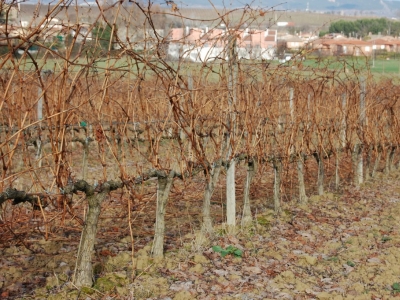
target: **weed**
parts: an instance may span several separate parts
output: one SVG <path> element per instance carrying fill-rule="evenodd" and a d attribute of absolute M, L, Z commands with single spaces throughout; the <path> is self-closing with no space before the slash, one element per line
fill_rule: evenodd
<path fill-rule="evenodd" d="M 222 236 L 226 235 L 226 230 L 224 228 L 220 228 L 216 230 L 216 235 L 218 236 Z"/>
<path fill-rule="evenodd" d="M 270 225 L 270 221 L 266 218 L 262 216 L 260 217 L 258 217 L 257 220 L 258 224 L 263 226 L 267 226 Z"/>
<path fill-rule="evenodd" d="M 336 256 L 331 256 L 333 257 L 329 257 L 324 260 L 329 261 L 335 262 L 335 263 L 339 261 L 339 258 Z"/>
<path fill-rule="evenodd" d="M 242 257 L 243 253 L 242 250 L 239 249 L 235 247 L 230 245 L 224 249 L 222 247 L 218 246 L 213 246 L 212 248 L 214 252 L 220 253 L 222 257 L 224 257 L 228 255 L 233 255 L 236 257 Z"/>
<path fill-rule="evenodd" d="M 400 283 L 398 282 L 394 283 L 393 283 L 391 287 L 392 287 L 393 293 L 400 293 Z"/>
<path fill-rule="evenodd" d="M 348 260 L 346 264 L 351 267 L 355 267 L 355 263 L 354 262 L 349 260 L 349 262 Z"/>

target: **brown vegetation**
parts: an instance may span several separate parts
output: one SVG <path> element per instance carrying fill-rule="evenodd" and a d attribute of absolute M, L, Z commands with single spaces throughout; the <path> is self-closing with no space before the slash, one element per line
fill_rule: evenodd
<path fill-rule="evenodd" d="M 32 31 L 20 44 L 37 45 L 54 54 L 60 67 L 47 72 L 26 46 L 22 59 L 12 56 L 16 46 L 3 56 L 1 79 L 2 93 L 0 104 L 0 159 L 1 163 L 0 200 L 2 207 L 0 234 L 3 249 L 22 244 L 30 251 L 35 251 L 34 244 L 41 239 L 49 241 L 77 242 L 79 230 L 83 232 L 78 249 L 78 259 L 71 280 L 79 288 L 93 284 L 92 252 L 97 232 L 107 240 L 107 235 L 128 236 L 132 255 L 129 265 L 131 280 L 135 280 L 138 260 L 134 259 L 135 247 L 150 241 L 146 238 L 154 234 L 155 240 L 151 253 L 155 257 L 163 256 L 166 244 L 180 233 L 194 232 L 203 228 L 203 237 L 213 237 L 212 222 L 219 224 L 228 220 L 228 231 L 233 234 L 242 209 L 236 202 L 242 195 L 246 220 L 243 225 L 251 226 L 252 215 L 273 206 L 278 219 L 285 204 L 307 203 L 307 197 L 317 193 L 322 195 L 327 191 L 340 192 L 346 184 L 359 185 L 379 171 L 384 157 L 386 173 L 393 169 L 398 142 L 399 87 L 391 81 L 379 82 L 346 66 L 334 72 L 320 69 L 281 66 L 270 68 L 260 61 L 236 61 L 234 44 L 225 50 L 227 59 L 195 65 L 182 60 L 169 62 L 162 51 L 168 43 L 166 39 L 156 34 L 139 50 L 119 36 L 116 22 L 121 6 L 117 2 L 113 7 L 101 8 L 96 21 L 111 29 L 108 48 L 98 52 L 85 52 L 84 43 L 80 43 L 78 53 L 81 57 L 70 56 L 73 45 L 59 53 L 41 44 L 39 27 Z M 146 22 L 143 26 L 155 30 L 153 15 L 161 10 L 134 3 Z M 229 198 L 228 188 L 237 195 L 227 208 L 240 213 L 226 216 L 222 199 Z M 227 181 L 226 171 L 235 163 L 237 168 L 232 181 L 223 189 L 220 182 Z M 253 10 L 245 9 L 236 28 L 252 16 Z M 170 219 L 184 219 L 184 225 L 174 229 Z M 91 41 L 93 48 L 101 46 L 102 35 Z M 24 71 L 28 60 L 34 65 L 34 72 Z M 226 23 L 230 15 L 227 11 L 220 19 Z M 112 51 L 112 43 L 118 44 L 119 51 Z M 119 219 L 118 226 L 113 225 L 111 219 Z M 95 66 L 102 60 L 106 61 L 104 66 Z M 120 61 L 123 67 L 114 66 Z"/>

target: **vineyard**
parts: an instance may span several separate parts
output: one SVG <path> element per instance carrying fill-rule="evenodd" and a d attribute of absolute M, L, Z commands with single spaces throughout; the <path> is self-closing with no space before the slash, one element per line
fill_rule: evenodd
<path fill-rule="evenodd" d="M 151 5 L 136 3 L 124 7 L 121 2 L 107 8 L 101 7 L 96 21 L 111 29 L 111 38 L 90 40 L 89 47 L 76 39 L 62 51 L 56 51 L 40 41 L 48 34 L 46 24 L 60 13 L 61 4 L 49 8 L 47 15 L 36 20 L 37 26 L 16 39 L 7 38 L 7 26 L 2 35 L 8 44 L 8 51 L 1 58 L 0 145 L 1 176 L 0 183 L 0 248 L 6 253 L 18 248 L 43 257 L 32 261 L 33 266 L 45 275 L 33 285 L 46 286 L 46 278 L 53 275 L 55 267 L 48 267 L 52 257 L 39 246 L 54 247 L 54 255 L 63 249 L 72 257 L 64 274 L 79 293 L 75 298 L 83 297 L 106 269 L 102 268 L 100 256 L 113 258 L 125 253 L 126 273 L 131 283 L 146 272 L 149 264 L 143 263 L 138 253 L 149 251 L 149 261 L 158 260 L 184 246 L 182 236 L 193 235 L 193 251 L 204 252 L 218 236 L 229 236 L 233 245 L 236 236 L 253 230 L 263 223 L 258 214 L 270 213 L 273 218 L 268 223 L 287 218 L 289 209 L 305 206 L 312 197 L 336 197 L 352 186 L 357 188 L 382 173 L 389 174 L 399 166 L 396 154 L 400 130 L 398 120 L 400 87 L 390 79 L 375 80 L 368 69 L 361 71 L 338 56 L 336 71 L 317 64 L 306 68 L 299 59 L 283 66 L 259 60 L 238 60 L 233 35 L 244 22 L 256 21 L 254 15 L 262 16 L 262 10 L 243 9 L 240 23 L 229 23 L 232 11 L 225 11 L 215 22 L 227 24 L 226 53 L 212 62 L 192 63 L 183 58 L 171 61 L 163 52 L 167 44 L 167 38 L 155 34 L 155 38 L 144 37 L 145 48 L 138 50 L 133 43 L 124 42 L 115 25 L 120 16 L 131 27 L 133 12 L 140 13 L 145 28 L 156 31 L 152 20 L 161 12 L 152 10 Z M 8 287 L 19 281 L 23 273 L 3 277 L 0 290 L 5 298 L 32 291 L 35 287 L 27 284 L 17 292 Z M 177 9 L 163 13 L 185 21 Z M 33 45 L 41 49 L 36 55 L 29 51 Z M 22 55 L 14 56 L 16 49 L 25 49 Z M 151 297 L 136 292 L 136 298 Z"/>

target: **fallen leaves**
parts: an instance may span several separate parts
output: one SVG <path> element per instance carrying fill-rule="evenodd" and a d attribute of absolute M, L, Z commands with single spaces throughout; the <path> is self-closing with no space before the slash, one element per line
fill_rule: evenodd
<path fill-rule="evenodd" d="M 223 235 L 212 238 L 208 247 L 196 253 L 177 249 L 172 243 L 165 262 L 153 263 L 144 248 L 139 251 L 145 260 L 140 273 L 134 283 L 138 299 L 149 298 L 171 299 L 175 297 L 182 297 L 186 299 L 216 299 L 226 297 L 253 299 L 334 299 L 356 298 L 360 296 L 370 299 L 391 299 L 400 293 L 400 251 L 400 233 L 398 226 L 400 219 L 400 201 L 387 201 L 383 198 L 377 201 L 375 197 L 394 197 L 389 192 L 383 193 L 370 191 L 382 189 L 390 190 L 391 186 L 397 186 L 397 181 L 388 181 L 355 191 L 354 197 L 350 188 L 342 198 L 319 200 L 317 206 L 284 208 L 295 217 L 288 220 L 271 220 L 268 224 L 268 229 L 261 232 L 253 231 L 243 231 L 235 235 Z M 71 252 L 70 245 L 57 248 L 49 242 L 31 246 L 39 253 L 25 253 L 18 247 L 3 250 L 3 260 L 0 267 L 10 270 L 0 276 L 0 284 L 7 281 L 12 289 L 0 292 L 0 298 L 5 299 L 13 293 L 21 292 L 25 285 L 17 283 L 25 274 L 14 266 L 40 263 L 35 255 L 42 255 L 42 261 L 50 253 L 66 254 Z M 127 248 L 130 244 L 129 239 L 123 243 L 112 241 L 96 251 L 97 257 L 104 263 L 115 261 L 117 256 L 126 253 L 123 266 L 115 263 L 115 271 L 121 272 L 130 266 L 130 255 Z M 101 235 L 109 237 L 122 231 L 116 224 L 111 224 Z M 70 262 L 62 257 L 54 263 L 56 270 L 69 268 Z M 193 243 L 193 234 L 181 238 L 183 243 Z M 43 284 L 44 276 L 30 279 L 31 283 Z M 226 255 L 221 256 L 221 251 L 227 251 Z M 263 220 L 264 216 L 260 215 L 257 220 Z M 216 253 L 213 246 L 218 247 Z"/>
<path fill-rule="evenodd" d="M 246 266 L 242 268 L 242 272 L 243 270 L 244 274 L 249 275 L 257 275 L 263 273 L 261 269 L 261 268 L 258 267 Z"/>

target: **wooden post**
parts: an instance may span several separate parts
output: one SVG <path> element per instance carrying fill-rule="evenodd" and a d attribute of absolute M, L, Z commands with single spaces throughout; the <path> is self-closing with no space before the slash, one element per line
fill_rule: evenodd
<path fill-rule="evenodd" d="M 360 143 L 356 143 L 352 152 L 352 156 L 353 168 L 354 172 L 355 170 L 354 183 L 356 186 L 360 185 L 363 181 L 363 170 L 362 151 L 362 147 Z"/>
<path fill-rule="evenodd" d="M 190 98 L 192 98 L 193 82 L 193 78 L 191 73 L 189 73 L 188 76 L 188 82 L 189 98 L 190 99 L 189 103 L 189 112 L 191 116 L 193 112 L 190 104 L 191 104 L 190 102 L 194 100 Z M 196 136 L 193 136 L 193 137 L 192 141 L 188 141 L 188 155 L 189 161 L 194 161 L 193 150 L 193 145 L 191 144 L 192 142 L 196 143 Z M 192 121 L 191 124 L 192 125 L 193 125 Z M 183 123 L 182 121 L 181 124 Z"/>
<path fill-rule="evenodd" d="M 290 110 L 292 125 L 292 127 L 295 122 L 295 112 L 294 95 L 294 88 L 292 87 L 290 87 L 289 92 L 289 102 Z"/>
<path fill-rule="evenodd" d="M 299 202 L 302 203 L 306 203 L 308 199 L 306 195 L 305 185 L 304 176 L 304 164 L 305 156 L 299 154 L 297 161 L 298 180 L 299 188 Z"/>
<path fill-rule="evenodd" d="M 82 178 L 83 180 L 87 180 L 88 169 L 88 165 L 89 149 L 90 137 L 86 137 L 82 146 L 83 146 L 83 150 L 82 165 Z"/>
<path fill-rule="evenodd" d="M 228 88 L 229 92 L 228 97 L 229 114 L 228 118 L 227 146 L 227 164 L 226 187 L 226 203 L 227 209 L 226 213 L 227 217 L 227 223 L 228 230 L 233 230 L 236 225 L 236 206 L 235 183 L 235 166 L 236 162 L 234 158 L 230 158 L 233 150 L 231 140 L 235 138 L 236 130 L 236 117 L 235 108 L 237 97 L 236 93 L 237 71 L 236 35 L 230 35 L 228 41 L 228 66 L 229 70 L 228 79 Z"/>
<path fill-rule="evenodd" d="M 310 112 L 311 106 L 311 96 L 312 95 L 308 94 L 307 101 L 307 124 L 306 128 L 309 129 L 311 125 L 310 123 L 311 121 L 311 116 L 310 118 L 311 114 Z"/>
<path fill-rule="evenodd" d="M 320 153 L 315 152 L 314 154 L 313 154 L 317 162 L 318 166 L 318 170 L 317 185 L 318 195 L 323 195 L 324 193 L 324 178 L 325 176 L 323 159 L 323 155 Z"/>
<path fill-rule="evenodd" d="M 284 119 L 282 115 L 282 99 L 278 99 L 278 129 L 278 133 L 280 133 L 284 132 L 285 127 L 284 126 Z"/>
<path fill-rule="evenodd" d="M 356 177 L 355 180 L 356 185 L 358 185 L 362 184 L 364 180 L 363 169 L 363 144 L 362 146 L 363 141 L 360 141 L 358 145 L 356 144 L 354 148 L 354 155 L 356 160 L 356 164 L 355 166 L 356 168 L 355 173 Z M 366 105 L 365 101 L 366 89 L 366 79 L 363 77 L 361 77 L 361 81 L 360 83 L 361 87 L 360 100 L 360 114 L 359 119 L 361 134 L 362 137 L 364 133 L 364 125 L 365 127 L 367 121 L 366 118 Z"/>
<path fill-rule="evenodd" d="M 282 163 L 282 162 L 280 158 L 274 158 L 273 162 L 274 174 L 274 209 L 276 214 L 280 214 L 281 212 L 281 206 L 280 199 L 281 195 L 280 193 L 281 183 Z"/>
<path fill-rule="evenodd" d="M 340 131 L 340 140 L 342 149 L 344 149 L 346 146 L 346 133 L 347 127 L 346 122 L 347 124 L 346 115 L 347 112 L 346 103 L 347 100 L 346 93 L 343 93 L 342 96 L 342 112 L 343 114 L 341 122 Z"/>
<path fill-rule="evenodd" d="M 254 176 L 255 170 L 255 166 L 256 162 L 252 159 L 251 158 L 248 162 L 246 179 L 244 187 L 244 202 L 242 220 L 241 226 L 244 227 L 248 225 L 252 222 L 252 217 L 250 203 L 250 189 L 252 180 Z"/>
<path fill-rule="evenodd" d="M 86 133 L 86 137 L 84 140 L 80 139 L 79 140 L 79 141 L 82 145 L 83 149 L 82 164 L 82 179 L 87 181 L 88 177 L 88 163 L 89 155 L 90 151 L 89 150 L 90 142 L 92 142 L 94 133 L 93 130 L 93 126 L 92 124 L 88 124 L 85 122 L 81 122 L 80 124 L 84 129 Z"/>
<path fill-rule="evenodd" d="M 339 149 L 337 149 L 335 157 L 335 189 L 338 190 L 339 190 L 340 184 L 340 172 L 339 174 L 340 162 L 339 156 L 340 154 Z"/>
<path fill-rule="evenodd" d="M 393 168 L 394 155 L 397 148 L 393 142 L 394 142 L 394 138 L 395 134 L 393 134 L 393 131 L 395 123 L 395 116 L 394 112 L 393 107 L 391 107 L 386 110 L 387 112 L 388 117 L 387 126 L 387 136 L 389 141 L 389 145 L 387 148 L 386 156 L 386 160 L 385 173 L 388 174 Z"/>
<path fill-rule="evenodd" d="M 39 122 L 38 125 L 38 134 L 37 138 L 35 142 L 36 150 L 36 154 L 35 158 L 37 162 L 39 169 L 42 165 L 42 149 L 41 128 L 41 122 Z M 39 81 L 39 85 L 37 94 L 38 98 L 37 107 L 37 120 L 40 121 L 43 119 L 43 91 Z M 44 74 L 43 72 L 40 74 Z"/>

